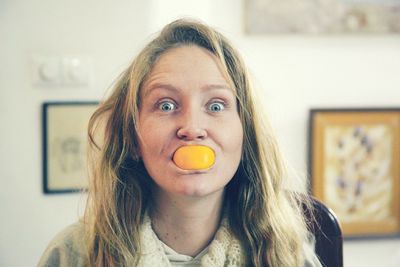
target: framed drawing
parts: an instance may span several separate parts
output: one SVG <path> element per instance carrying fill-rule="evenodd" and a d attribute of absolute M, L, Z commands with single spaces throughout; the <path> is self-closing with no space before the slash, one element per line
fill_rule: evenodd
<path fill-rule="evenodd" d="M 95 102 L 49 102 L 43 104 L 42 108 L 43 124 L 43 187 L 44 193 L 56 193 L 75 192 L 86 188 L 87 184 L 86 157 L 87 130 L 89 119 L 99 103 Z"/>
<path fill-rule="evenodd" d="M 310 111 L 309 146 L 309 172 L 311 176 L 312 193 L 334 211 L 342 225 L 344 237 L 395 235 L 400 233 L 400 109 L 315 109 Z"/>
<path fill-rule="evenodd" d="M 321 0 L 317 1 L 313 0 L 244 0 L 244 10 L 245 32 L 248 34 L 280 34 L 295 33 L 318 34 L 377 33 L 400 33 L 400 0 Z"/>

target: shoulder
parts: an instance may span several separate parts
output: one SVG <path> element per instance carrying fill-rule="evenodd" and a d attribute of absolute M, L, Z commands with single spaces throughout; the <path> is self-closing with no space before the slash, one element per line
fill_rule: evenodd
<path fill-rule="evenodd" d="M 56 266 L 84 266 L 86 248 L 85 241 L 85 235 L 84 226 L 82 222 L 78 222 L 67 227 L 55 236 L 46 249 L 42 256 L 38 265 L 39 267 Z"/>

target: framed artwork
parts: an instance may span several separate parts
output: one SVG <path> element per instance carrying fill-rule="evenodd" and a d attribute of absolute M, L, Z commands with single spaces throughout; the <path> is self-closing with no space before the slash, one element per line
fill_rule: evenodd
<path fill-rule="evenodd" d="M 44 193 L 57 193 L 76 192 L 86 188 L 87 184 L 86 150 L 87 144 L 87 134 L 88 124 L 90 117 L 96 109 L 98 102 L 48 102 L 43 104 L 42 108 L 43 126 L 43 187 Z"/>
<path fill-rule="evenodd" d="M 344 237 L 400 235 L 400 109 L 388 109 L 314 109 L 310 111 L 309 146 L 309 173 L 311 177 L 311 187 L 312 194 L 323 202 L 335 212 L 342 226 Z"/>
<path fill-rule="evenodd" d="M 250 34 L 280 34 L 295 33 L 318 34 L 377 33 L 400 33 L 400 0 L 291 0 L 244 0 L 244 7 L 245 33 Z"/>

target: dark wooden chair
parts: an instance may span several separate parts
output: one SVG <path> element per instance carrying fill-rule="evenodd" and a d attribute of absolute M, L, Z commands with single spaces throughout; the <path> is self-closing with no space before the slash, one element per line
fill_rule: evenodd
<path fill-rule="evenodd" d="M 324 267 L 343 267 L 343 239 L 341 229 L 338 221 L 335 214 L 328 207 L 313 197 L 312 202 L 314 210 L 314 216 L 310 216 L 310 213 L 306 211 L 306 216 L 309 217 L 311 222 L 310 227 L 311 232 L 314 234 L 316 240 L 315 247 L 315 251 L 321 262 Z M 314 220 L 311 218 L 314 217 Z"/>

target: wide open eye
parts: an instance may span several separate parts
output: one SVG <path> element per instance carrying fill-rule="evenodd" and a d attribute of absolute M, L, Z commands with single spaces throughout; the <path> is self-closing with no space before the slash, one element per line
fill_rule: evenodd
<path fill-rule="evenodd" d="M 221 111 L 224 110 L 225 107 L 223 103 L 219 102 L 213 102 L 209 104 L 208 109 L 212 112 L 216 113 Z"/>
<path fill-rule="evenodd" d="M 173 102 L 169 101 L 165 101 L 161 102 L 158 106 L 160 110 L 166 112 L 170 112 L 176 109 L 176 105 Z"/>

